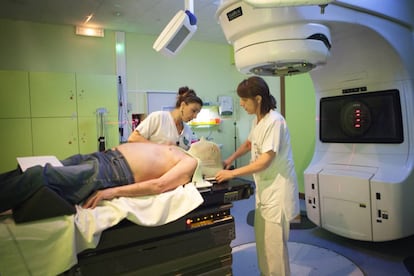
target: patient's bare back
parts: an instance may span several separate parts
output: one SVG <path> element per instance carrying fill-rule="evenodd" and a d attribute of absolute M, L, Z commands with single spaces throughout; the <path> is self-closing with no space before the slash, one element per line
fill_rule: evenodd
<path fill-rule="evenodd" d="M 134 175 L 135 182 L 138 182 L 159 177 L 169 170 L 181 160 L 185 158 L 193 158 L 182 150 L 175 146 L 150 143 L 126 143 L 118 146 L 117 148 L 123 155 L 126 159 Z"/>

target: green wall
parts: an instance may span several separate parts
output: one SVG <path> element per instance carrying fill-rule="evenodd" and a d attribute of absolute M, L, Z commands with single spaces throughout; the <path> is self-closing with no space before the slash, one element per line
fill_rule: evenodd
<path fill-rule="evenodd" d="M 178 87 L 186 85 L 194 89 L 204 101 L 216 101 L 218 95 L 233 95 L 236 111 L 234 115 L 226 119 L 218 130 L 214 130 L 211 135 L 215 142 L 223 144 L 223 158 L 229 155 L 234 149 L 234 129 L 233 124 L 235 120 L 243 122 L 237 124 L 237 145 L 247 137 L 250 119 L 243 111 L 239 113 L 238 104 L 238 99 L 235 93 L 235 87 L 245 76 L 239 73 L 233 64 L 232 49 L 229 45 L 190 41 L 177 57 L 169 58 L 165 57 L 151 49 L 156 37 L 131 33 L 126 33 L 125 38 L 127 89 L 137 91 L 177 91 Z M 54 25 L 21 21 L 0 20 L 0 33 L 3 41 L 0 45 L 0 70 L 9 70 L 90 73 L 116 74 L 116 57 L 115 32 L 105 30 L 105 38 L 85 37 L 75 35 L 75 26 Z M 210 135 L 209 131 L 200 131 L 199 136 L 205 136 Z"/>
<path fill-rule="evenodd" d="M 104 38 L 89 37 L 79 36 L 75 35 L 75 26 L 42 24 L 23 21 L 18 21 L 0 20 L 0 37 L 2 37 L 0 45 L 0 70 L 46 71 L 53 72 L 68 72 L 89 73 L 116 74 L 115 63 L 115 33 L 107 30 Z"/>
<path fill-rule="evenodd" d="M 315 145 L 315 125 L 316 121 L 315 104 L 315 94 L 312 80 L 308 74 L 302 74 L 291 76 L 285 78 L 286 90 L 286 118 L 289 128 L 291 134 L 292 148 L 296 171 L 297 172 L 299 187 L 299 192 L 304 193 L 304 171 L 312 159 Z"/>
<path fill-rule="evenodd" d="M 247 137 L 252 119 L 239 105 L 239 100 L 235 91 L 237 84 L 247 76 L 240 73 L 235 69 L 232 49 L 230 45 L 190 41 L 177 56 L 168 58 L 154 51 L 151 46 L 157 37 L 126 32 L 125 39 L 127 86 L 128 91 L 177 91 L 178 87 L 186 85 L 194 89 L 204 101 L 215 102 L 218 95 L 232 95 L 234 100 L 234 115 L 224 119 L 219 129 L 211 132 L 205 130 L 196 131 L 199 136 L 210 136 L 218 143 L 223 144 L 223 159 L 233 152 L 235 145 L 239 146 Z M 111 74 L 116 74 L 115 32 L 106 30 L 104 38 L 86 37 L 75 35 L 75 27 L 66 25 L 53 25 L 20 21 L 0 20 L 0 34 L 2 38 L 0 45 L 0 70 L 11 70 Z M 307 74 L 286 78 L 286 108 L 287 118 L 292 134 L 293 152 L 299 179 L 300 192 L 303 192 L 303 172 L 310 160 L 313 153 L 314 141 L 314 95 L 311 80 Z M 275 77 L 265 77 L 268 84 L 280 107 L 280 79 Z M 247 155 L 237 163 L 241 166 L 249 162 L 249 156 Z"/>

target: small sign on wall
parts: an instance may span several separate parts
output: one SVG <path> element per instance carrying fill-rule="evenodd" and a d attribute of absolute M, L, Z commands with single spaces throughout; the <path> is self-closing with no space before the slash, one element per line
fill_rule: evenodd
<path fill-rule="evenodd" d="M 220 96 L 218 97 L 219 109 L 219 114 L 222 116 L 231 116 L 233 113 L 233 100 L 232 96 Z"/>

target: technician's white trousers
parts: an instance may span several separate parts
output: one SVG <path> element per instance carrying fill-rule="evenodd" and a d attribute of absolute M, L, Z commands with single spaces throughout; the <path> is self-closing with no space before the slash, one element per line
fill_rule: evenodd
<path fill-rule="evenodd" d="M 264 220 L 260 212 L 260 208 L 255 210 L 255 220 L 254 224 L 257 255 L 259 268 L 261 272 L 261 275 L 270 276 L 290 276 L 290 270 L 288 250 L 288 244 L 290 225 L 286 220 L 283 214 L 280 224 L 267 221 Z"/>

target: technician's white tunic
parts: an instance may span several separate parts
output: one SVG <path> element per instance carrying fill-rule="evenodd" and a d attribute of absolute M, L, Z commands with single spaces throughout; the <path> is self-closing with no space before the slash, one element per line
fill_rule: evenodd
<path fill-rule="evenodd" d="M 189 126 L 186 123 L 182 123 L 184 127 L 182 132 L 178 133 L 173 117 L 169 111 L 156 111 L 151 113 L 137 126 L 136 130 L 145 138 L 152 142 L 162 144 L 175 144 L 186 150 L 188 150 L 191 144 L 192 133 L 193 133 Z"/>
<path fill-rule="evenodd" d="M 289 222 L 299 214 L 299 203 L 297 181 L 290 143 L 290 135 L 284 118 L 276 111 L 271 111 L 258 122 L 255 117 L 248 139 L 251 143 L 251 157 L 253 162 L 261 154 L 271 150 L 275 152 L 276 156 L 267 169 L 253 175 L 257 187 L 256 194 L 256 207 L 261 206 L 262 211 L 265 219 L 273 222 L 280 223 L 282 211 Z"/>
<path fill-rule="evenodd" d="M 251 155 L 252 161 L 256 160 L 261 154 L 271 150 L 275 152 L 275 156 L 268 168 L 253 175 L 256 185 L 256 212 L 261 218 L 255 220 L 255 223 L 259 223 L 264 225 L 255 225 L 255 231 L 266 231 L 266 233 L 256 233 L 257 248 L 260 268 L 267 275 L 282 275 L 289 274 L 289 266 L 287 258 L 287 246 L 273 246 L 269 248 L 262 235 L 265 235 L 268 241 L 287 244 L 289 225 L 289 221 L 296 217 L 300 213 L 297 181 L 291 149 L 289 132 L 284 118 L 276 111 L 270 111 L 257 124 L 257 118 L 254 119 L 248 139 L 251 143 Z"/>

